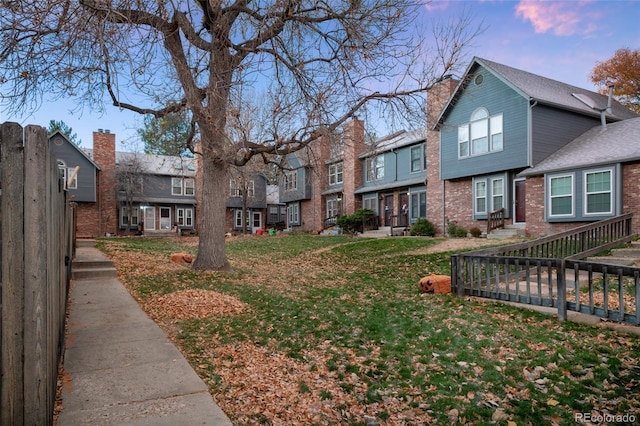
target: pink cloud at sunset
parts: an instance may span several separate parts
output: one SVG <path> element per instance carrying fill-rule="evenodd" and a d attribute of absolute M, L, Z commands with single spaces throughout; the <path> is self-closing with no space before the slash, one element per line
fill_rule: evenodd
<path fill-rule="evenodd" d="M 516 16 L 521 18 L 525 21 L 530 21 L 536 33 L 545 33 L 550 31 L 559 36 L 570 36 L 576 34 L 586 35 L 597 27 L 592 21 L 588 23 L 599 15 L 592 11 L 585 11 L 584 6 L 593 2 L 587 1 L 574 2 L 558 1 L 522 0 L 516 7 Z"/>

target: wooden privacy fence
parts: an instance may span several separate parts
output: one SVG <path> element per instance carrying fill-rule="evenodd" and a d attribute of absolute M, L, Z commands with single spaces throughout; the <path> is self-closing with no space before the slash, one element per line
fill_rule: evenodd
<path fill-rule="evenodd" d="M 525 243 L 458 254 L 451 257 L 452 291 L 461 296 L 467 295 L 533 305 L 557 308 L 560 320 L 567 320 L 567 310 L 593 315 L 609 320 L 624 322 L 636 325 L 640 325 L 640 268 L 614 265 L 578 260 L 632 240 L 630 213 L 617 217 L 587 225 L 565 232 Z"/>
<path fill-rule="evenodd" d="M 39 126 L 28 126 L 24 129 L 16 123 L 0 124 L 1 246 L 1 269 L 0 298 L 1 320 L 0 361 L 2 376 L 0 383 L 0 425 L 41 425 L 52 424 L 59 364 L 64 342 L 65 316 L 74 244 L 73 233 L 75 228 L 73 206 L 68 202 L 56 160 L 50 152 L 46 130 Z"/>

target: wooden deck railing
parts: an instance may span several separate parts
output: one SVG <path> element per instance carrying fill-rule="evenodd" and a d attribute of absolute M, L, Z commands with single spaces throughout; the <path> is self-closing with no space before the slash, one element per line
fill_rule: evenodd
<path fill-rule="evenodd" d="M 470 252 L 460 253 L 451 257 L 452 290 L 460 296 L 467 295 L 557 308 L 560 320 L 567 320 L 567 310 L 594 315 L 610 320 L 640 325 L 640 268 L 604 264 L 579 260 L 632 240 L 631 227 L 632 214 L 625 215 L 587 225 L 555 235 L 519 244 Z"/>
<path fill-rule="evenodd" d="M 489 213 L 488 217 L 487 226 L 487 235 L 494 229 L 504 228 L 505 224 L 505 208 L 500 209 Z"/>

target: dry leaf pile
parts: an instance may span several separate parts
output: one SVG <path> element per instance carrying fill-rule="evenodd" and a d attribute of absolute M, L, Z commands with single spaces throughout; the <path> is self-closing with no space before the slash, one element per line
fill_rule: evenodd
<path fill-rule="evenodd" d="M 188 319 L 201 319 L 209 317 L 216 317 L 233 315 L 241 313 L 248 308 L 248 305 L 231 296 L 212 291 L 197 289 L 189 289 L 175 292 L 158 297 L 145 304 L 145 311 L 152 313 L 154 316 L 181 320 Z"/>
<path fill-rule="evenodd" d="M 432 424 L 433 420 L 423 407 L 409 408 L 406 398 L 402 400 L 395 395 L 385 395 L 379 403 L 364 403 L 368 386 L 357 374 L 344 371 L 343 366 L 331 372 L 327 365 L 333 351 L 331 341 L 325 341 L 317 350 L 304 352 L 305 362 L 294 360 L 281 352 L 246 342 L 223 345 L 214 341 L 211 347 L 209 361 L 215 362 L 215 374 L 221 378 L 223 392 L 215 394 L 216 400 L 223 410 L 237 415 L 234 419 L 234 424 L 251 425 L 263 424 L 266 418 L 271 425 L 345 424 L 364 423 L 368 417 L 375 418 L 378 412 L 388 412 L 391 418 L 383 424 L 390 426 L 406 425 L 408 421 L 418 424 Z M 350 352 L 350 363 L 359 364 L 365 360 Z M 371 348 L 375 352 L 380 348 Z M 351 389 L 346 393 L 345 388 Z"/>

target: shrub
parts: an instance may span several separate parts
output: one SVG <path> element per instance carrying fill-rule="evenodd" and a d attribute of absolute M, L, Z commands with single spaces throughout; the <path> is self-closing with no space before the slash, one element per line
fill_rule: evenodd
<path fill-rule="evenodd" d="M 469 232 L 474 238 L 478 238 L 482 235 L 482 231 L 477 227 L 474 227 L 470 229 Z"/>
<path fill-rule="evenodd" d="M 455 221 L 452 221 L 448 223 L 447 228 L 447 232 L 449 236 L 449 237 L 462 238 L 467 236 L 467 230 L 462 227 L 459 227 Z"/>
<path fill-rule="evenodd" d="M 418 218 L 416 222 L 412 225 L 409 232 L 411 236 L 428 236 L 432 237 L 435 236 L 435 227 L 430 221 L 425 218 Z"/>
<path fill-rule="evenodd" d="M 374 216 L 374 212 L 372 210 L 363 208 L 358 210 L 352 215 L 348 215 L 338 217 L 337 221 L 337 225 L 341 227 L 345 232 L 351 232 L 362 231 L 362 224 Z"/>

